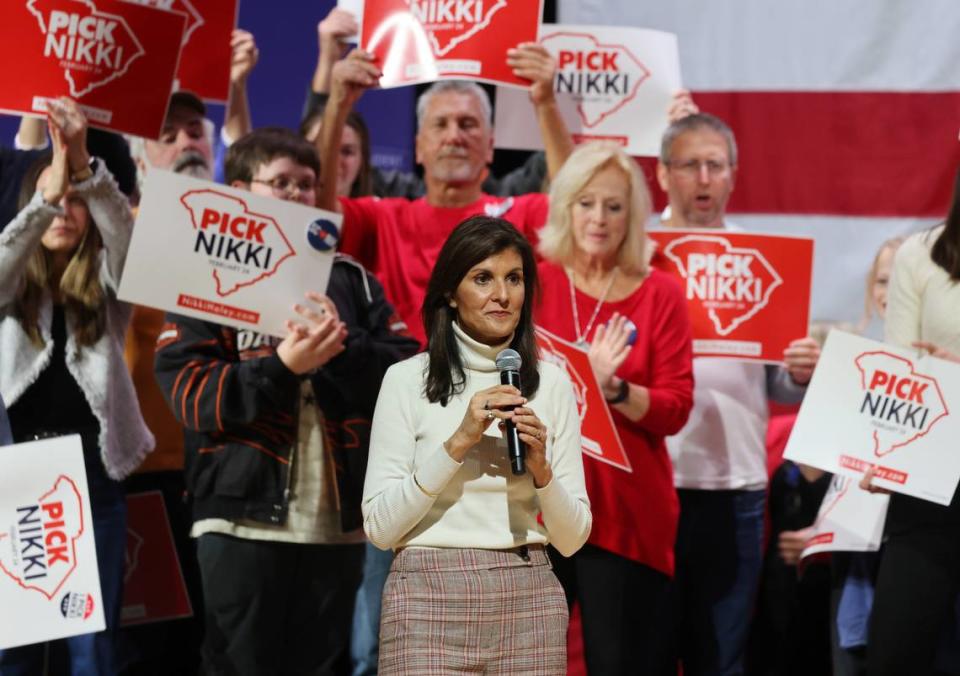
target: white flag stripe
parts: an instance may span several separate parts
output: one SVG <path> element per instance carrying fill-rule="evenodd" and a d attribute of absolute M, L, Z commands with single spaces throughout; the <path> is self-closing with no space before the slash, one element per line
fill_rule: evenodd
<path fill-rule="evenodd" d="M 789 3 L 766 0 L 735 0 L 727 3 L 708 0 L 559 0 L 558 22 L 642 27 L 677 33 L 685 87 L 702 91 L 949 91 L 960 90 L 960 4 L 955 0 L 813 0 Z"/>

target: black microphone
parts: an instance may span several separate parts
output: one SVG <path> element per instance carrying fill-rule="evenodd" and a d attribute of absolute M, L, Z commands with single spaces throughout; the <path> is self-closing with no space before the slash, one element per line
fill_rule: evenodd
<path fill-rule="evenodd" d="M 500 383 L 506 385 L 510 385 L 522 391 L 520 383 L 520 368 L 523 361 L 517 351 L 510 349 L 504 349 L 496 356 L 496 365 L 500 373 Z M 513 475 L 521 475 L 525 473 L 525 460 L 526 446 L 519 438 L 519 434 L 513 421 L 507 420 L 505 425 L 508 453 Z"/>

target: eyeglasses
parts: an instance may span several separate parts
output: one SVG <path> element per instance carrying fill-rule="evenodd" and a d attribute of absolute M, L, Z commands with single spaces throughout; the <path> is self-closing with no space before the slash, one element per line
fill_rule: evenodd
<path fill-rule="evenodd" d="M 729 171 L 731 165 L 724 161 L 691 159 L 677 162 L 668 162 L 667 166 L 672 169 L 690 176 L 697 176 L 702 172 L 702 168 L 706 167 L 708 175 L 712 177 L 720 176 Z"/>
<path fill-rule="evenodd" d="M 316 181 L 310 180 L 294 181 L 285 176 L 281 175 L 268 179 L 252 179 L 250 183 L 257 183 L 269 186 L 276 195 L 297 194 L 306 194 L 316 191 Z"/>

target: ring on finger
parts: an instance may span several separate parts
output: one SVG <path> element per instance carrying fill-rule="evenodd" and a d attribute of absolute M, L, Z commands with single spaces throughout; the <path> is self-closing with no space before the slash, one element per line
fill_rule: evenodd
<path fill-rule="evenodd" d="M 485 417 L 486 420 L 491 420 L 495 417 L 493 411 L 488 410 Z"/>

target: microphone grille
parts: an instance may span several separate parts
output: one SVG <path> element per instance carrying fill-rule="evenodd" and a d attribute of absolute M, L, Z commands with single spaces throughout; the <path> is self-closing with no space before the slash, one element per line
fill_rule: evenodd
<path fill-rule="evenodd" d="M 508 348 L 500 351 L 496 358 L 496 366 L 499 371 L 519 371 L 522 363 L 521 357 L 517 351 Z"/>

